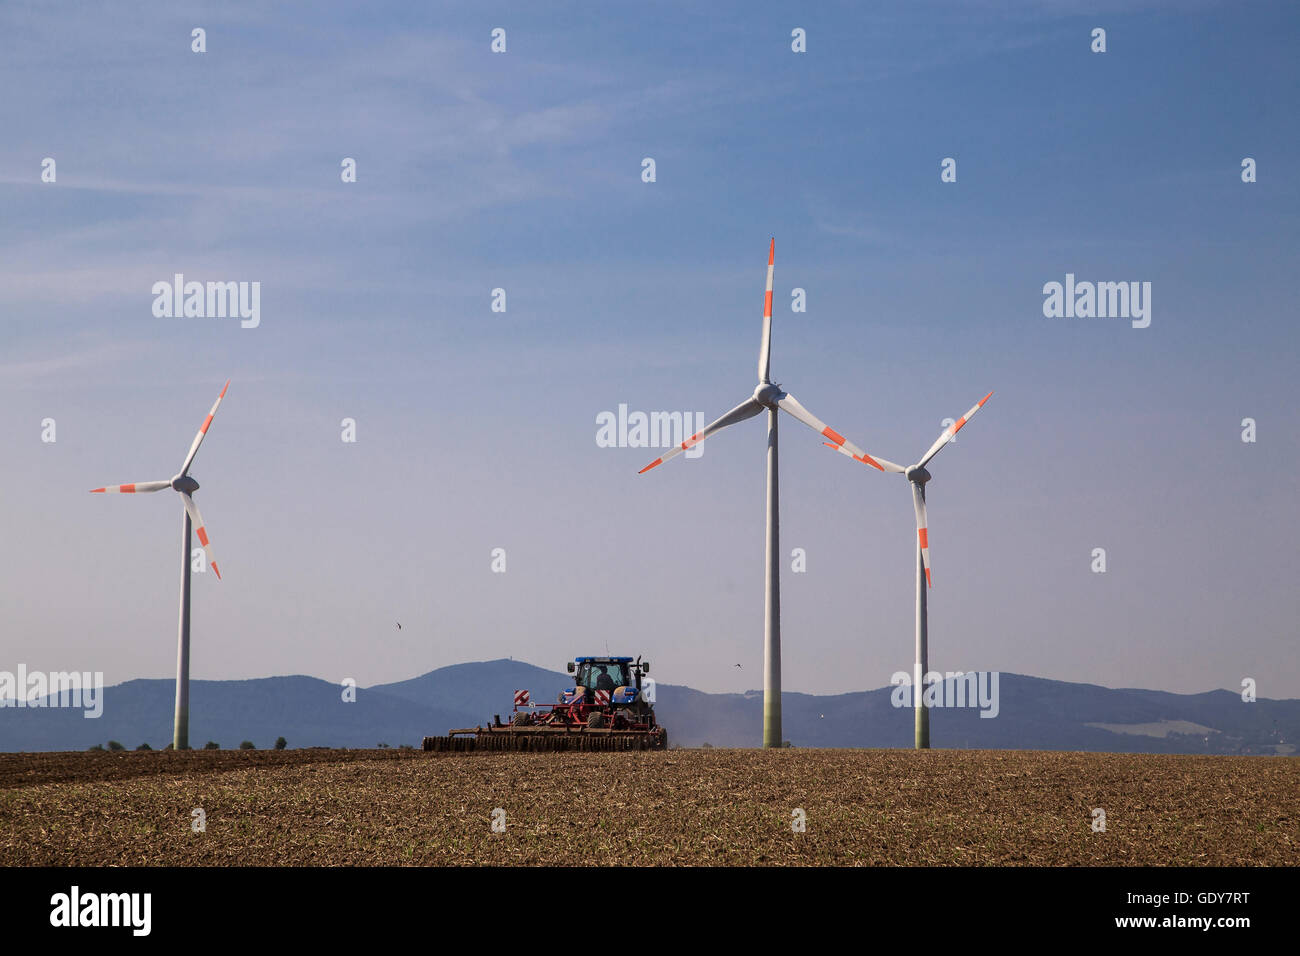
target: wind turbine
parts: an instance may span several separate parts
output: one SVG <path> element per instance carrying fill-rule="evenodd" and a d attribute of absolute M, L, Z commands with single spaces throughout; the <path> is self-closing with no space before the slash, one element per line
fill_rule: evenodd
<path fill-rule="evenodd" d="M 928 749 L 930 745 L 928 708 L 923 704 L 922 679 L 928 671 L 928 621 L 927 588 L 932 587 L 926 505 L 925 486 L 932 476 L 925 466 L 938 454 L 984 405 L 994 392 L 990 392 L 963 416 L 945 429 L 919 462 L 907 468 L 880 458 L 871 459 L 854 455 L 843 446 L 825 443 L 830 447 L 884 471 L 902 473 L 911 483 L 917 526 L 915 653 L 913 688 L 915 714 L 915 749 Z"/>
<path fill-rule="evenodd" d="M 173 745 L 176 751 L 188 749 L 189 692 L 191 533 L 193 529 L 204 549 L 209 563 L 217 577 L 221 577 L 202 518 L 192 496 L 200 485 L 188 472 L 229 385 L 227 380 L 196 436 L 178 474 L 169 480 L 154 481 L 96 488 L 91 493 L 150 493 L 170 488 L 180 494 L 183 502 L 183 544 Z"/>
<path fill-rule="evenodd" d="M 644 473 L 698 444 L 719 430 L 767 411 L 767 460 L 764 651 L 764 747 L 782 747 L 779 570 L 779 537 L 778 410 L 782 410 L 813 429 L 858 460 L 874 464 L 866 454 L 809 412 L 793 397 L 770 379 L 770 359 L 774 258 L 774 238 L 769 249 L 761 342 L 758 363 L 758 384 L 752 396 L 639 471 Z"/>

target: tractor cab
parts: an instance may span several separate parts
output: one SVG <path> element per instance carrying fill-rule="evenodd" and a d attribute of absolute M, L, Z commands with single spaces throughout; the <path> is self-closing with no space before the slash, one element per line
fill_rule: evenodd
<path fill-rule="evenodd" d="M 610 658 L 580 657 L 570 666 L 576 673 L 575 684 L 593 691 L 603 690 L 612 692 L 621 687 L 639 686 L 639 669 L 634 680 L 632 673 L 632 657 Z"/>
<path fill-rule="evenodd" d="M 568 672 L 575 675 L 575 685 L 560 694 L 560 703 L 586 702 L 603 706 L 636 704 L 638 700 L 653 701 L 653 693 L 648 699 L 643 697 L 643 685 L 653 683 L 642 679 L 649 670 L 649 663 L 638 658 L 624 657 L 579 657 L 567 664 Z"/>

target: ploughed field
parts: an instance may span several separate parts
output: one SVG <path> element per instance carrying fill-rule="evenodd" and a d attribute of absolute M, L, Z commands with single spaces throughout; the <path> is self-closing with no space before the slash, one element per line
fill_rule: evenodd
<path fill-rule="evenodd" d="M 1300 758 L 985 751 L 791 750 L 773 751 L 704 749 L 621 753 L 433 753 L 380 750 L 327 750 L 0 754 L 0 865 L 446 865 L 464 864 L 983 865 L 1300 865 Z M 1093 831 L 1094 807 L 1105 810 L 1105 832 Z M 504 810 L 504 832 L 492 832 L 496 809 Z M 196 808 L 204 811 L 205 832 L 193 831 Z M 793 832 L 796 810 L 802 810 L 805 832 Z"/>

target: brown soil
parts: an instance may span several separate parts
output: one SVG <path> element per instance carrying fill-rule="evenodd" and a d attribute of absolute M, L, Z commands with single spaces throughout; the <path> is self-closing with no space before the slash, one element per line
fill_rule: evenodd
<path fill-rule="evenodd" d="M 988 751 L 714 750 L 633 753 L 466 754 L 401 751 L 216 751 L 128 753 L 0 754 L 0 865 L 96 865 L 651 864 L 1300 865 L 1300 759 Z M 191 831 L 194 808 L 206 812 L 206 833 Z M 505 833 L 491 832 L 493 809 L 505 810 Z M 1093 807 L 1106 812 L 1106 832 L 1092 831 Z M 794 810 L 805 812 L 806 832 L 791 831 Z"/>

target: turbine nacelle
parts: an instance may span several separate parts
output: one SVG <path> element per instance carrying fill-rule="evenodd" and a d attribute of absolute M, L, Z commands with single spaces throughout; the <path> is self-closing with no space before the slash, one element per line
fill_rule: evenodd
<path fill-rule="evenodd" d="M 905 476 L 909 481 L 922 486 L 930 480 L 932 476 L 930 472 L 923 466 L 919 465 L 913 465 L 905 471 Z"/>
<path fill-rule="evenodd" d="M 200 485 L 195 479 L 188 475 L 176 475 L 170 482 L 172 489 L 184 494 L 192 494 L 199 489 Z"/>
<path fill-rule="evenodd" d="M 778 384 L 770 383 L 760 383 L 756 388 L 753 394 L 753 400 L 764 407 L 771 408 L 777 408 L 780 401 L 786 394 Z"/>

